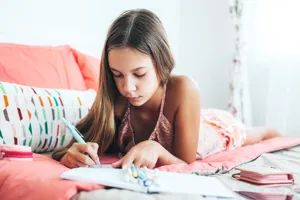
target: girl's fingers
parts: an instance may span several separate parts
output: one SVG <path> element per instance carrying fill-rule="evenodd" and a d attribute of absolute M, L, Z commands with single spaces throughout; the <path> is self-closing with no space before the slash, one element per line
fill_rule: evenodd
<path fill-rule="evenodd" d="M 87 144 L 92 147 L 89 152 L 85 152 L 88 153 L 94 162 L 97 162 L 95 161 L 99 160 L 98 153 L 98 147 L 99 147 L 97 143 L 92 143 L 88 142 Z"/>
<path fill-rule="evenodd" d="M 87 167 L 89 166 L 85 164 L 77 160 L 76 159 L 75 164 L 77 167 Z"/>
<path fill-rule="evenodd" d="M 86 165 L 95 165 L 95 162 L 91 159 L 89 155 L 86 155 L 82 153 L 78 152 L 78 154 L 76 156 L 76 160 L 77 160 Z"/>
<path fill-rule="evenodd" d="M 145 166 L 146 163 L 143 162 L 143 159 L 139 158 L 140 159 L 135 159 L 134 162 L 134 164 L 136 168 L 141 168 L 139 167 Z"/>
<path fill-rule="evenodd" d="M 69 158 L 68 161 L 68 167 L 71 168 L 83 167 L 87 167 L 88 165 L 85 164 L 78 160 L 75 159 L 77 158 Z"/>
<path fill-rule="evenodd" d="M 84 154 L 88 154 L 90 158 L 91 159 L 84 160 L 86 159 L 82 157 L 81 156 L 79 160 L 82 162 L 83 162 L 89 165 L 95 165 L 96 160 L 100 159 L 98 157 L 97 151 L 98 147 L 99 146 L 95 143 L 88 143 L 86 144 L 80 144 L 80 146 L 78 146 L 78 151 Z M 92 160 L 92 162 L 89 161 Z"/>
<path fill-rule="evenodd" d="M 91 142 L 87 142 L 87 144 L 91 146 L 95 151 L 98 151 L 99 145 L 96 143 Z"/>
<path fill-rule="evenodd" d="M 147 167 L 147 168 L 152 169 L 154 168 L 156 164 L 154 163 L 150 163 L 152 164 L 148 164 Z"/>
<path fill-rule="evenodd" d="M 127 168 L 133 163 L 134 159 L 132 156 L 125 156 L 124 158 L 123 156 L 122 168 Z"/>
<path fill-rule="evenodd" d="M 122 158 L 116 162 L 112 163 L 112 167 L 114 168 L 118 168 L 121 167 L 123 160 L 123 158 Z"/>

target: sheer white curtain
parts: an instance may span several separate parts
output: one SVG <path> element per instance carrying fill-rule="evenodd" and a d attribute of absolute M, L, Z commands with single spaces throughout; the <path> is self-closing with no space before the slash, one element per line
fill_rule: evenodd
<path fill-rule="evenodd" d="M 248 74 L 251 98 L 252 115 L 253 125 L 264 125 L 276 128 L 285 135 L 294 136 L 300 136 L 300 11 L 300 0 L 244 0 L 244 36 L 247 42 L 247 50 L 245 54 L 247 61 Z"/>
<path fill-rule="evenodd" d="M 245 19 L 246 15 L 244 13 L 244 0 L 229 0 L 229 10 L 232 23 L 234 28 L 235 44 L 235 52 L 233 56 L 231 72 L 231 80 L 229 85 L 230 93 L 230 97 L 228 107 L 229 111 L 238 119 L 248 126 L 252 125 L 252 116 L 249 86 L 248 75 L 248 71 L 246 55 L 247 39 L 247 20 Z"/>

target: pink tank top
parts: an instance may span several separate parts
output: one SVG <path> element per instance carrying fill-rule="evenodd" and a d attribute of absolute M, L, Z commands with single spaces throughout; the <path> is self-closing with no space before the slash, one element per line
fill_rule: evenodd
<path fill-rule="evenodd" d="M 164 87 L 164 91 L 161 104 L 160 107 L 160 111 L 159 116 L 154 129 L 150 135 L 149 140 L 153 140 L 159 143 L 166 149 L 170 152 L 172 151 L 173 136 L 172 131 L 172 126 L 168 120 L 163 114 L 163 110 L 165 101 L 166 91 L 166 84 Z M 120 149 L 121 154 L 127 153 L 135 144 L 134 133 L 133 129 L 131 125 L 130 112 L 130 104 L 128 101 L 128 104 L 126 112 L 123 118 L 119 127 L 119 132 L 118 136 L 117 143 Z"/>

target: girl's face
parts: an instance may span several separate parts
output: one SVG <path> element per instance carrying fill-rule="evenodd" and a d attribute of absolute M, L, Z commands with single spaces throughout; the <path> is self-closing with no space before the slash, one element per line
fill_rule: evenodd
<path fill-rule="evenodd" d="M 127 48 L 118 48 L 110 50 L 108 54 L 108 60 L 111 71 L 112 71 L 115 82 L 120 93 L 129 100 L 130 103 L 134 106 L 140 106 L 147 102 L 152 96 L 155 92 L 159 86 L 160 80 L 157 74 L 155 66 L 153 61 L 150 56 L 141 53 L 135 49 L 125 47 Z"/>

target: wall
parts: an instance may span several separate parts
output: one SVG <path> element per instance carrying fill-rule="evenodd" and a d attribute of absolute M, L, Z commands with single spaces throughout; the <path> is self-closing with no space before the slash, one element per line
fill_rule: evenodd
<path fill-rule="evenodd" d="M 227 1 L 211 0 L 162 0 L 142 1 L 134 0 L 118 1 L 114 0 L 106 1 L 93 0 L 87 1 L 65 0 L 53 0 L 49 1 L 31 0 L 0 0 L 0 42 L 11 42 L 38 45 L 52 45 L 69 44 L 78 49 L 93 56 L 100 57 L 101 51 L 108 27 L 111 23 L 119 14 L 125 10 L 135 8 L 146 8 L 155 12 L 161 19 L 167 32 L 176 59 L 176 63 L 175 73 L 184 74 L 191 76 L 199 83 L 201 91 L 202 101 L 202 107 L 209 107 L 222 108 L 226 109 L 228 97 L 228 90 L 229 72 L 233 50 L 232 24 L 230 24 Z"/>
<path fill-rule="evenodd" d="M 178 47 L 177 41 L 179 41 L 179 24 L 174 24 L 173 20 L 179 21 L 180 17 L 180 4 L 179 0 L 173 1 L 169 0 L 161 1 L 157 0 L 151 1 L 139 1 L 135 0 L 121 1 L 112 0 L 110 1 L 101 1 L 95 0 L 85 1 L 63 0 L 65 1 L 57 0 L 46 1 L 32 0 L 19 1 L 17 0 L 0 0 L 0 41 L 8 41 L 32 44 L 44 44 L 48 45 L 65 44 L 69 44 L 91 55 L 99 57 L 100 56 L 104 40 L 109 26 L 116 17 L 124 11 L 128 9 L 139 8 L 147 8 L 154 11 L 161 19 L 164 23 L 175 51 L 177 51 Z M 172 12 L 167 11 L 172 1 Z"/>
<path fill-rule="evenodd" d="M 210 0 L 186 0 L 181 2 L 181 17 L 179 61 L 178 72 L 194 77 L 200 85 L 202 103 L 202 107 L 212 107 L 216 108 L 227 109 L 227 107 L 229 96 L 229 90 L 228 86 L 230 78 L 230 70 L 234 49 L 233 27 L 229 17 L 229 10 L 228 1 Z"/>

